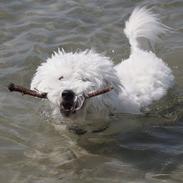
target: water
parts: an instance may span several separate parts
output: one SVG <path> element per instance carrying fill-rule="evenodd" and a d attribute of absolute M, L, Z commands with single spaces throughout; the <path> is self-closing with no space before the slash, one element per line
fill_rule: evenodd
<path fill-rule="evenodd" d="M 156 0 L 148 1 L 136 0 L 132 1 L 118 0 L 109 1 L 105 0 L 98 1 L 94 0 L 35 0 L 0 0 L 0 7 L 0 84 L 1 88 L 0 95 L 0 182 L 5 183 L 72 183 L 91 183 L 95 182 L 104 183 L 155 183 L 160 182 L 174 183 L 183 182 L 183 146 L 182 105 L 182 101 L 176 99 L 174 103 L 170 102 L 175 98 L 183 95 L 183 65 L 182 61 L 183 55 L 183 0 Z M 6 87 L 9 82 L 15 82 L 28 87 L 37 66 L 59 47 L 69 51 L 73 51 L 93 48 L 100 53 L 104 53 L 112 58 L 115 63 L 120 62 L 121 58 L 126 58 L 129 53 L 129 45 L 122 31 L 125 21 L 134 7 L 140 4 L 147 4 L 160 14 L 164 23 L 174 28 L 176 33 L 163 37 L 163 42 L 156 47 L 157 54 L 165 60 L 171 67 L 176 78 L 176 86 L 165 99 L 155 106 L 161 109 L 160 113 L 156 111 L 151 115 L 145 117 L 124 115 L 123 122 L 134 124 L 144 123 L 149 124 L 156 122 L 156 126 L 146 125 L 141 129 L 128 131 L 124 128 L 121 133 L 106 136 L 97 134 L 87 139 L 81 137 L 78 142 L 81 146 L 75 145 L 76 135 L 70 138 L 67 133 L 60 130 L 56 130 L 52 124 L 53 120 L 44 116 L 49 110 L 48 105 L 40 100 L 8 92 Z M 170 110 L 164 110 L 168 104 Z"/>

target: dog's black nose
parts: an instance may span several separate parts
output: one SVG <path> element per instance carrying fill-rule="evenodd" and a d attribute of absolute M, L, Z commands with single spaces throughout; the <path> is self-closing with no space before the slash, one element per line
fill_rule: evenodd
<path fill-rule="evenodd" d="M 72 90 L 65 90 L 62 92 L 62 96 L 63 100 L 69 101 L 73 101 L 74 100 L 75 94 Z"/>

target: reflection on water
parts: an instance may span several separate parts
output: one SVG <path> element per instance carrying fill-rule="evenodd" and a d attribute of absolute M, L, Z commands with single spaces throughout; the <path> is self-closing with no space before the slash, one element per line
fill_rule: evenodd
<path fill-rule="evenodd" d="M 1 85 L 0 96 L 0 177 L 2 183 L 33 183 L 55 183 L 59 182 L 80 183 L 91 183 L 95 182 L 116 183 L 121 182 L 128 183 L 150 183 L 165 182 L 172 183 L 183 182 L 183 154 L 183 129 L 182 122 L 183 88 L 182 75 L 183 65 L 182 61 L 183 55 L 183 21 L 182 16 L 183 0 L 124 1 L 126 0 L 102 1 L 89 0 L 87 1 L 77 0 L 57 1 L 39 0 L 35 1 L 31 0 L 5 0 L 0 3 L 0 20 L 1 24 L 0 35 L 0 81 Z M 117 63 L 129 55 L 129 47 L 127 40 L 122 32 L 124 21 L 135 6 L 147 2 L 156 12 L 160 14 L 164 23 L 175 28 L 177 32 L 171 35 L 167 35 L 156 48 L 157 54 L 167 61 L 173 71 L 176 78 L 176 85 L 169 95 L 149 108 L 144 109 L 146 116 L 138 115 L 119 114 L 111 117 L 111 127 L 104 132 L 84 135 L 79 137 L 63 130 L 61 125 L 46 115 L 49 110 L 48 104 L 33 98 L 7 92 L 6 87 L 10 81 L 18 83 L 25 86 L 29 86 L 30 80 L 37 66 L 49 56 L 58 47 L 63 48 L 67 51 L 74 51 L 78 49 L 94 48 L 98 52 L 103 52 Z"/>

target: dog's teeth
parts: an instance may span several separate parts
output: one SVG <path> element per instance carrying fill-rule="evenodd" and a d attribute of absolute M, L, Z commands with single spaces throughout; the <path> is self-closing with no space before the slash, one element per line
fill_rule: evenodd
<path fill-rule="evenodd" d="M 82 95 L 78 96 L 77 96 L 75 101 L 74 110 L 75 111 L 76 111 L 80 110 L 83 106 L 85 101 L 85 97 Z"/>

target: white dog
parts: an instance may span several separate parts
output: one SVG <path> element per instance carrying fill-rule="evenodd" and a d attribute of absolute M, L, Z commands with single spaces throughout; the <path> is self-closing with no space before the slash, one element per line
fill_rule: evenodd
<path fill-rule="evenodd" d="M 135 8 L 125 26 L 124 32 L 129 40 L 131 47 L 131 54 L 128 59 L 123 61 L 115 66 L 109 58 L 103 55 L 97 53 L 91 50 L 82 51 L 82 52 L 69 53 L 59 50 L 38 67 L 37 71 L 32 80 L 31 89 L 36 89 L 40 92 L 46 92 L 49 100 L 50 101 L 55 112 L 61 114 L 62 120 L 69 119 L 75 124 L 84 124 L 89 123 L 90 128 L 97 120 L 97 123 L 106 121 L 106 120 L 110 113 L 118 113 L 122 112 L 135 113 L 140 113 L 141 108 L 149 105 L 154 101 L 158 100 L 166 94 L 168 89 L 174 85 L 174 77 L 169 67 L 159 58 L 153 53 L 142 48 L 141 41 L 141 37 L 152 41 L 157 40 L 160 34 L 167 32 L 169 28 L 161 23 L 160 22 L 158 16 L 146 8 L 142 7 L 143 8 Z M 108 87 L 113 86 L 113 90 L 102 95 L 88 99 L 84 101 L 82 97 L 84 93 Z"/>

